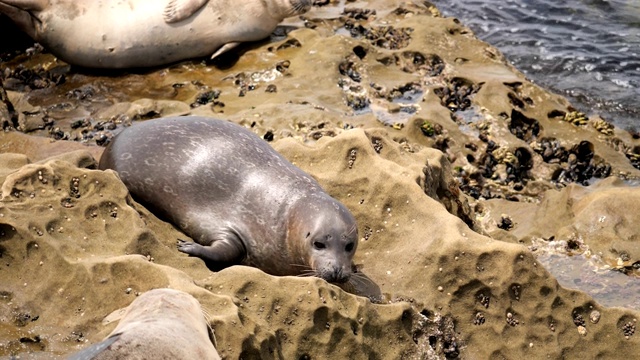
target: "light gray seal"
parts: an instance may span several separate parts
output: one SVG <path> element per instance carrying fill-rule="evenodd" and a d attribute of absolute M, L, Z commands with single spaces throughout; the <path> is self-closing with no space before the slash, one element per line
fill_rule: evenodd
<path fill-rule="evenodd" d="M 19 27 L 56 56 L 68 63 L 91 68 L 129 68 L 159 66 L 187 59 L 211 55 L 216 56 L 243 42 L 260 40 L 269 36 L 284 18 L 304 13 L 310 8 L 312 0 L 126 0 L 0 0 L 0 11 L 13 20 Z"/>
<path fill-rule="evenodd" d="M 252 265 L 272 275 L 314 275 L 334 283 L 347 283 L 352 273 L 352 259 L 357 247 L 358 237 L 355 219 L 345 206 L 327 194 L 313 178 L 289 162 L 263 140 L 243 127 L 226 121 L 200 117 L 174 117 L 146 121 L 135 124 L 115 137 L 103 153 L 99 168 L 116 170 L 134 198 L 147 206 L 158 215 L 169 220 L 197 242 L 181 242 L 178 247 L 180 251 L 203 259 L 213 271 L 236 264 Z"/>
<path fill-rule="evenodd" d="M 212 342 L 207 321 L 199 303 L 194 297 L 187 293 L 172 289 L 164 288 L 147 291 L 137 298 L 128 306 L 117 326 L 108 337 L 104 340 L 68 357 L 69 360 L 156 359 L 204 359 L 219 360 L 220 357 Z"/>

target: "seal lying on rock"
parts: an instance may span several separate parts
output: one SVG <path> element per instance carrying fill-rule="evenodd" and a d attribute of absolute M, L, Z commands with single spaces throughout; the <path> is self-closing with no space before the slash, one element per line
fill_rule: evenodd
<path fill-rule="evenodd" d="M 284 18 L 306 12 L 311 7 L 311 0 L 157 0 L 153 1 L 137 0 L 122 1 L 112 0 L 0 0 L 0 11 L 12 19 L 18 26 L 55 55 L 68 63 L 93 68 L 124 68 L 158 66 L 186 59 L 211 55 L 216 56 L 242 42 L 255 41 L 267 37 Z"/>
<path fill-rule="evenodd" d="M 345 206 L 328 195 L 312 177 L 293 165 L 275 151 L 264 141 L 243 127 L 226 121 L 200 117 L 175 117 L 146 121 L 136 124 L 117 135 L 103 153 L 99 168 L 116 170 L 133 196 L 161 216 L 166 217 L 198 243 L 180 242 L 179 250 L 190 255 L 200 257 L 214 270 L 237 264 L 253 266 L 273 275 L 315 275 L 330 282 L 343 283 L 348 281 L 352 272 L 352 259 L 357 247 L 357 230 L 355 219 Z"/>
<path fill-rule="evenodd" d="M 69 357 L 69 360 L 91 359 L 95 360 L 128 359 L 221 359 L 209 337 L 208 325 L 198 301 L 192 296 L 184 292 L 166 288 L 147 291 L 131 303 L 115 329 L 104 341 L 93 345 Z"/>

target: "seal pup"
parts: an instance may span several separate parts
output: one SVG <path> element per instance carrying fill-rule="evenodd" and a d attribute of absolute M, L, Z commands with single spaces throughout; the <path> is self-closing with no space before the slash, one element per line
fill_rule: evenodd
<path fill-rule="evenodd" d="M 213 271 L 237 264 L 253 266 L 273 275 L 315 275 L 329 282 L 346 283 L 352 274 L 352 259 L 357 247 L 357 229 L 355 219 L 345 206 L 328 195 L 313 178 L 289 162 L 263 140 L 243 127 L 226 121 L 201 117 L 172 117 L 141 122 L 133 125 L 116 136 L 104 151 L 99 164 L 99 169 L 112 169 L 116 171 L 135 199 L 146 205 L 155 213 L 167 219 L 192 238 L 195 242 L 180 242 L 178 247 L 180 251 L 203 259 Z"/>
<path fill-rule="evenodd" d="M 221 359 L 210 338 L 208 325 L 200 304 L 194 297 L 187 293 L 172 289 L 164 288 L 147 291 L 137 298 L 129 305 L 117 326 L 106 339 L 70 356 L 68 360 L 82 360 L 86 359 L 99 360 L 126 359 Z"/>
<path fill-rule="evenodd" d="M 311 6 L 312 0 L 153 0 L 130 0 L 126 1 L 110 0 L 0 0 L 0 11 L 13 20 L 19 27 L 56 56 L 68 63 L 90 68 L 134 68 L 164 65 L 182 60 L 212 55 L 217 56 L 243 42 L 260 40 L 268 36 L 284 18 L 306 12 Z"/>

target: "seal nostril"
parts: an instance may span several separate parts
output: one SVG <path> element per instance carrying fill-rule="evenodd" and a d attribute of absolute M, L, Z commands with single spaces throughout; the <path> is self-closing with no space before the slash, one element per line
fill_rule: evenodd
<path fill-rule="evenodd" d="M 317 241 L 313 243 L 313 244 L 316 249 L 323 249 L 327 246 L 325 244 Z"/>
<path fill-rule="evenodd" d="M 342 268 L 338 268 L 337 270 L 336 268 L 333 275 L 334 279 L 330 282 L 341 283 L 345 283 L 349 281 L 350 275 L 349 273 L 344 272 Z"/>

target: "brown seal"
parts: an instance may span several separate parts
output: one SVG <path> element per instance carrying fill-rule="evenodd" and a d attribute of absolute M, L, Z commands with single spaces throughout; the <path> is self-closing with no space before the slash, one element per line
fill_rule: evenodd
<path fill-rule="evenodd" d="M 221 359 L 213 344 L 206 319 L 199 303 L 193 296 L 181 291 L 165 288 L 147 291 L 129 305 L 118 325 L 106 339 L 70 356 L 68 360 L 77 360 L 90 359 L 95 360 L 130 359 Z"/>
<path fill-rule="evenodd" d="M 355 219 L 345 206 L 327 194 L 313 178 L 296 167 L 275 151 L 263 140 L 244 128 L 226 121 L 200 117 L 175 117 L 146 121 L 136 124 L 115 137 L 102 156 L 99 168 L 116 170 L 133 196 L 160 216 L 168 219 L 197 242 L 181 242 L 178 247 L 180 251 L 202 258 L 212 270 L 217 270 L 237 263 L 252 266 L 274 275 L 315 275 L 330 282 L 343 283 L 348 281 L 352 272 L 352 259 L 357 247 L 357 230 Z"/>

